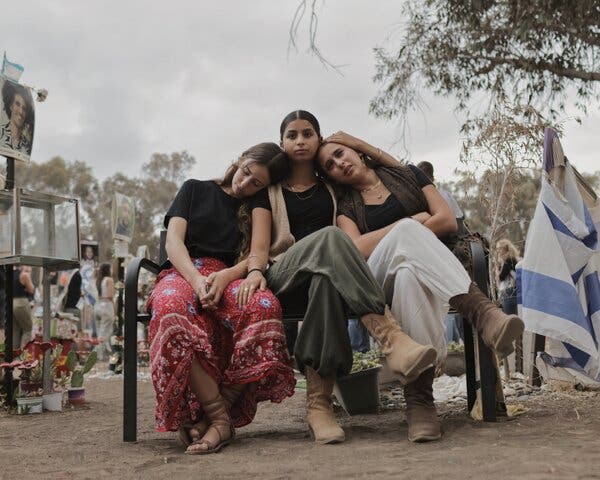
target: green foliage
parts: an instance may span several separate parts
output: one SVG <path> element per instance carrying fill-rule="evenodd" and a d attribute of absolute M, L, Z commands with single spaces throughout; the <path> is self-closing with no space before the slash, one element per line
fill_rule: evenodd
<path fill-rule="evenodd" d="M 381 358 L 382 354 L 381 351 L 377 349 L 373 349 L 368 351 L 364 353 L 358 352 L 353 352 L 353 363 L 352 368 L 350 373 L 353 373 L 371 368 L 373 368 L 381 365 Z"/>
<path fill-rule="evenodd" d="M 71 387 L 76 388 L 82 387 L 83 385 L 84 378 L 83 371 L 81 370 L 76 370 L 72 372 L 71 377 Z"/>
<path fill-rule="evenodd" d="M 67 365 L 71 372 L 70 381 L 71 387 L 76 388 L 83 386 L 84 379 L 84 375 L 92 369 L 97 360 L 97 353 L 95 350 L 89 354 L 83 366 L 80 365 L 78 356 L 75 351 L 70 351 L 67 356 Z"/>
<path fill-rule="evenodd" d="M 402 14 L 406 21 L 398 44 L 388 49 L 375 48 L 376 70 L 374 80 L 383 86 L 371 103 L 371 112 L 380 117 L 405 119 L 408 111 L 422 107 L 421 89 L 425 88 L 440 96 L 455 96 L 458 109 L 469 109 L 470 100 L 484 96 L 492 104 L 505 102 L 534 106 L 552 119 L 564 109 L 567 90 L 574 90 L 578 99 L 577 107 L 584 113 L 590 101 L 599 99 L 597 84 L 600 79 L 600 4 L 595 0 L 406 0 Z"/>
<path fill-rule="evenodd" d="M 97 352 L 93 350 L 88 356 L 84 364 L 83 370 L 82 374 L 88 373 L 95 364 L 97 360 Z"/>
<path fill-rule="evenodd" d="M 75 371 L 75 370 L 79 363 L 78 356 L 76 352 L 72 350 L 68 352 L 66 362 L 67 366 L 71 372 Z"/>
<path fill-rule="evenodd" d="M 82 238 L 88 237 L 98 241 L 100 248 L 100 261 L 111 259 L 112 235 L 110 221 L 112 196 L 116 191 L 134 198 L 136 213 L 136 225 L 130 249 L 134 252 L 139 245 L 148 245 L 150 255 L 154 257 L 158 254 L 158 232 L 161 228 L 164 215 L 180 186 L 187 177 L 196 160 L 186 152 L 182 151 L 169 154 L 154 153 L 149 162 L 142 165 L 139 176 L 130 178 L 121 173 L 117 173 L 101 181 L 94 177 L 91 167 L 82 161 L 69 162 L 60 157 L 54 157 L 44 163 L 31 162 L 29 166 L 17 165 L 16 175 L 21 185 L 27 189 L 44 192 L 78 197 L 80 201 L 80 217 Z"/>

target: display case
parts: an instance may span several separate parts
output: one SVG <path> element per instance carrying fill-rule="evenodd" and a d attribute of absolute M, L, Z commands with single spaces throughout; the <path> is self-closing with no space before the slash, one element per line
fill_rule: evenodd
<path fill-rule="evenodd" d="M 22 264 L 53 269 L 72 268 L 80 263 L 78 199 L 30 191 L 18 187 L 13 190 L 0 190 L 0 264 Z"/>

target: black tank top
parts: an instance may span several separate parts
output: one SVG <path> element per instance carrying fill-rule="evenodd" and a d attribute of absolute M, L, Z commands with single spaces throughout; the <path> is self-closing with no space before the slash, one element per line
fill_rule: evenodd
<path fill-rule="evenodd" d="M 20 282 L 19 278 L 21 273 L 21 269 L 14 269 L 13 274 L 13 298 L 29 298 L 30 296 L 28 292 L 25 289 L 24 285 Z"/>

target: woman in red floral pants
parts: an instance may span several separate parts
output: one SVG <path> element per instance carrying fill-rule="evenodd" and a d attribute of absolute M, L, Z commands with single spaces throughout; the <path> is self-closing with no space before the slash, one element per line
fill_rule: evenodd
<path fill-rule="evenodd" d="M 248 197 L 280 176 L 287 165 L 287 159 L 276 144 L 260 144 L 246 151 L 220 181 L 187 180 L 178 193 L 165 218 L 167 230 L 167 251 L 171 265 L 160 273 L 148 303 L 151 319 L 149 335 L 152 378 L 156 393 L 156 428 L 160 431 L 179 431 L 180 437 L 188 447 L 185 453 L 202 454 L 217 452 L 234 438 L 234 428 L 246 425 L 253 420 L 258 402 L 268 400 L 280 402 L 293 394 L 295 382 L 281 320 L 281 307 L 276 297 L 264 288 L 254 293 L 242 308 L 237 301 L 240 284 L 247 273 L 247 261 L 235 263 L 241 239 L 237 220 L 242 198 Z"/>

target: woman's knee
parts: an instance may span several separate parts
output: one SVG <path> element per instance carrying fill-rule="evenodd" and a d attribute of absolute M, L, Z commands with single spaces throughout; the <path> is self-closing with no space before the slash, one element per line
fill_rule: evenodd
<path fill-rule="evenodd" d="M 278 299 L 270 290 L 266 289 L 267 290 L 258 290 L 243 308 L 243 311 L 249 313 L 258 313 L 257 317 L 258 321 L 262 318 L 282 318 L 282 308 Z"/>

